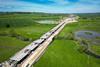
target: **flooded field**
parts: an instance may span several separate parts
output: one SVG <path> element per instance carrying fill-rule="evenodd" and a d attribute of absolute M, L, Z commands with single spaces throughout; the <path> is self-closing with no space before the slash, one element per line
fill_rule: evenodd
<path fill-rule="evenodd" d="M 90 41 L 94 44 L 99 44 L 100 46 L 100 33 L 99 33 L 92 31 L 82 30 L 84 31 L 79 31 L 75 32 L 75 38 L 78 39 L 85 39 Z"/>
<path fill-rule="evenodd" d="M 84 46 L 85 49 L 84 50 L 85 53 L 94 57 L 99 58 L 100 58 L 100 33 L 94 32 L 95 31 L 82 30 L 84 31 L 79 31 L 75 32 L 75 39 L 77 39 L 80 43 L 81 46 Z"/>
<path fill-rule="evenodd" d="M 53 20 L 39 20 L 41 21 L 36 21 L 37 23 L 46 24 L 58 24 L 60 22 Z"/>

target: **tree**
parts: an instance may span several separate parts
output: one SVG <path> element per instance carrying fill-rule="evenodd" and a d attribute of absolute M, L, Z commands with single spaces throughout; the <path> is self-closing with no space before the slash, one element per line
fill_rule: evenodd
<path fill-rule="evenodd" d="M 10 25 L 8 24 L 6 24 L 6 28 L 10 28 Z"/>

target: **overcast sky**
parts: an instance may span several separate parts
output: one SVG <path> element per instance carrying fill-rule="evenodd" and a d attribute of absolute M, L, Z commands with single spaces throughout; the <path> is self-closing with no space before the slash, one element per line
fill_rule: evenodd
<path fill-rule="evenodd" d="M 17 11 L 26 12 L 39 12 L 54 13 L 89 13 L 96 12 L 100 12 L 100 0 L 0 0 L 0 13 L 1 11 L 4 12 L 8 11 L 11 12 Z"/>

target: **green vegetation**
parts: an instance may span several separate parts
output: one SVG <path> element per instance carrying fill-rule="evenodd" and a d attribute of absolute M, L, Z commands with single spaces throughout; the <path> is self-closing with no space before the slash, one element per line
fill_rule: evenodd
<path fill-rule="evenodd" d="M 91 32 L 85 32 L 85 34 L 89 35 L 93 35 L 92 34 Z"/>
<path fill-rule="evenodd" d="M 45 67 L 43 66 L 48 67 L 99 67 L 100 65 L 100 60 L 97 58 L 91 56 L 84 53 L 82 52 L 87 48 L 83 46 L 80 46 L 80 45 L 77 41 L 69 39 L 69 38 L 66 37 L 70 34 L 72 34 L 69 32 L 74 32 L 80 30 L 90 30 L 98 32 L 100 32 L 99 27 L 100 29 L 100 23 L 97 21 L 100 21 L 99 19 L 98 19 L 93 22 L 88 22 L 86 19 L 81 18 L 80 17 L 79 22 L 66 25 L 66 26 L 60 34 L 56 37 L 54 41 L 48 48 L 46 52 L 40 60 L 36 63 L 34 67 Z M 91 19 L 91 21 L 95 20 L 93 19 Z M 100 49 L 96 49 L 99 51 L 100 51 Z M 100 13 L 99 16 L 97 17 L 100 17 Z M 84 15 L 87 16 L 89 15 Z M 60 37 L 61 39 L 58 38 Z M 91 18 L 90 16 L 89 18 Z M 84 23 L 83 21 L 84 19 Z M 79 50 L 80 48 L 80 52 Z M 82 18 L 82 15 L 81 16 Z"/>
<path fill-rule="evenodd" d="M 79 51 L 80 46 L 81 48 L 80 43 L 79 45 L 76 41 L 72 40 L 69 40 L 65 38 L 59 40 L 59 37 L 58 39 L 56 38 L 53 43 L 49 46 L 46 52 L 41 58 L 34 66 L 35 67 L 45 67 L 43 66 L 48 67 L 99 67 L 100 65 L 100 60 L 91 56 L 88 55 L 84 53 Z M 68 24 L 58 36 L 60 37 L 64 37 L 64 36 L 66 37 L 68 33 L 70 33 L 72 31 L 80 30 L 79 29 L 80 26 L 78 26 L 78 23 L 71 23 L 73 24 Z M 84 49 L 82 46 L 83 50 L 84 50 Z"/>
<path fill-rule="evenodd" d="M 100 66 L 99 62 L 100 63 L 99 59 L 96 59 L 90 56 L 89 57 L 88 59 L 88 55 L 87 55 L 83 53 L 79 53 L 81 52 L 77 51 L 77 47 L 78 47 L 76 43 L 74 41 L 68 40 L 55 40 L 48 48 L 48 50 L 46 52 L 41 58 L 35 65 L 34 67 L 45 67 L 43 66 L 48 67 L 99 67 Z"/>
<path fill-rule="evenodd" d="M 100 59 L 98 59 L 94 57 L 88 55 L 82 52 L 79 52 L 79 48 L 82 48 L 84 51 L 84 47 L 81 47 L 79 43 L 73 38 L 74 34 L 72 34 L 76 31 L 81 30 L 92 30 L 98 32 L 100 32 L 100 23 L 98 22 L 100 17 L 100 14 L 98 15 L 93 14 L 92 16 L 86 14 L 78 14 L 80 17 L 79 22 L 75 23 L 68 24 L 61 32 L 58 36 L 56 36 L 54 41 L 51 44 L 46 51 L 46 52 L 34 66 L 35 67 L 67 67 L 100 67 Z M 36 23 L 36 20 L 41 20 L 49 18 L 50 20 L 52 17 L 52 20 L 58 20 L 59 18 L 59 16 L 66 16 L 64 15 L 59 15 L 59 14 L 55 16 L 54 15 L 40 14 L 35 13 L 31 14 L 17 14 L 13 13 L 15 14 L 3 14 L 3 17 L 1 13 L 0 18 L 0 34 L 4 34 L 5 33 L 10 34 L 15 33 L 13 34 L 18 34 L 24 37 L 31 38 L 34 40 L 38 38 L 43 34 L 48 31 L 56 25 L 45 24 L 42 24 Z M 22 41 L 13 37 L 4 36 L 0 36 L 0 62 L 1 62 L 7 59 L 15 53 L 25 46 L 29 44 L 30 43 L 26 41 Z M 95 21 L 92 17 L 97 17 Z M 56 19 L 53 17 L 57 17 Z M 98 48 L 97 51 L 99 50 Z M 91 16 L 89 17 L 87 16 Z M 87 19 L 88 18 L 88 21 Z M 89 21 L 91 22 L 88 22 Z"/>
<path fill-rule="evenodd" d="M 6 27 L 20 27 L 24 26 L 22 27 L 30 26 L 37 23 L 35 23 L 36 21 L 35 20 L 40 20 L 40 17 L 42 19 L 46 18 L 44 17 L 37 16 L 37 17 L 33 15 L 28 14 L 22 15 L 24 14 L 19 15 L 21 14 L 13 14 L 15 15 L 10 14 L 12 15 L 8 15 L 4 16 L 6 15 L 1 15 L 0 18 L 0 26 L 1 28 Z M 50 19 L 49 17 L 48 19 Z M 38 19 L 36 19 L 36 18 L 37 18 Z M 53 17 L 53 19 L 54 19 L 54 18 Z"/>
<path fill-rule="evenodd" d="M 15 53 L 25 46 L 29 44 L 29 42 L 27 41 L 23 41 L 20 39 L 18 39 L 15 37 L 19 35 L 25 38 L 29 38 L 33 40 L 36 40 L 37 39 L 43 34 L 55 26 L 55 25 L 44 24 L 40 24 L 35 22 L 34 17 L 35 19 L 37 15 L 31 14 L 1 14 L 0 17 L 0 62 L 4 62 L 2 61 L 9 59 L 9 57 L 13 56 Z M 37 19 L 40 20 L 40 18 L 43 18 L 39 16 L 38 15 Z M 54 16 L 49 16 L 53 18 Z M 6 47 L 10 46 L 9 47 L 9 48 Z M 53 20 L 55 19 L 51 19 Z"/>
<path fill-rule="evenodd" d="M 100 39 L 100 37 L 96 37 L 96 39 Z"/>
<path fill-rule="evenodd" d="M 1 13 L 0 14 L 0 28 L 9 27 L 19 27 L 26 26 L 24 27 L 29 26 L 35 24 L 36 21 L 39 20 L 37 21 L 42 20 L 58 20 L 62 18 L 62 17 L 66 15 L 67 14 L 50 14 L 46 13 L 48 14 L 42 13 L 3 13 L 5 14 Z"/>
<path fill-rule="evenodd" d="M 16 53 L 18 51 L 24 47 L 29 43 L 27 42 L 25 42 L 18 40 L 15 38 L 4 36 L 0 36 L 0 62 L 10 59 L 8 58 L 10 57 Z"/>
<path fill-rule="evenodd" d="M 100 46 L 98 45 L 92 45 L 91 47 L 91 51 L 92 49 L 96 54 L 100 55 Z"/>

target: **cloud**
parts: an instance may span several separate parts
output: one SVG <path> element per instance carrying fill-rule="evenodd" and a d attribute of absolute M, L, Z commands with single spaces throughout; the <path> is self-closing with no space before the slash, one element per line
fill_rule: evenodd
<path fill-rule="evenodd" d="M 52 1 L 59 5 L 66 5 L 70 3 L 68 0 L 50 0 L 48 1 Z"/>
<path fill-rule="evenodd" d="M 90 4 L 94 5 L 95 4 L 100 6 L 100 0 L 79 0 L 79 2 L 84 4 L 87 3 L 85 4 Z"/>
<path fill-rule="evenodd" d="M 53 4 L 43 4 L 44 0 L 40 0 L 42 1 L 42 4 L 34 2 L 32 2 L 36 0 L 29 0 L 31 1 L 27 0 L 28 1 L 24 0 L 0 0 L 0 11 L 4 11 L 2 12 L 7 11 L 16 11 L 31 12 L 35 12 L 33 11 L 38 12 L 43 12 L 58 13 L 70 13 L 85 12 L 100 12 L 99 5 L 100 7 L 100 1 L 98 0 L 76 0 L 78 1 L 72 0 L 47 0 L 45 3 L 48 1 L 49 2 L 53 2 Z"/>
<path fill-rule="evenodd" d="M 0 2 L 0 7 L 1 7 L 0 11 L 3 11 L 1 10 L 5 11 L 10 10 L 12 11 L 17 10 L 22 10 L 26 8 L 28 11 L 28 7 L 30 9 L 31 8 L 32 10 L 35 6 L 35 9 L 37 7 L 38 8 L 42 5 L 39 5 L 35 4 L 22 1 L 18 1 L 14 0 L 13 1 L 11 0 L 8 0 Z M 5 10 L 3 10 L 3 9 L 4 9 Z"/>

